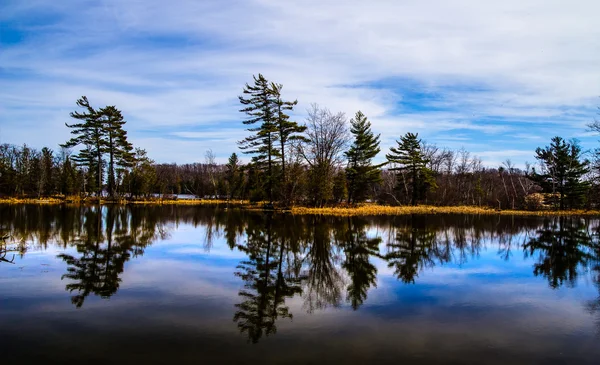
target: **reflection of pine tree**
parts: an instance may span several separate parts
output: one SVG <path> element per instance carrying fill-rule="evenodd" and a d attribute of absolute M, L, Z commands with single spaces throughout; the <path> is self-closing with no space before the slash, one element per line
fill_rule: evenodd
<path fill-rule="evenodd" d="M 312 221 L 313 230 L 312 241 L 308 248 L 307 257 L 309 266 L 306 283 L 306 289 L 305 304 L 309 313 L 313 312 L 316 309 L 322 309 L 326 308 L 330 305 L 335 307 L 339 306 L 342 299 L 343 279 L 341 274 L 336 266 L 336 262 L 333 252 L 334 247 L 331 240 L 331 231 L 329 226 L 321 222 Z"/>
<path fill-rule="evenodd" d="M 389 250 L 385 257 L 390 268 L 395 268 L 395 275 L 405 283 L 414 283 L 414 279 L 423 268 L 435 265 L 433 258 L 435 256 L 436 242 L 436 233 L 426 229 L 425 225 L 419 225 L 420 220 L 416 220 L 411 216 L 410 225 L 397 229 L 394 242 L 387 244 Z"/>
<path fill-rule="evenodd" d="M 348 226 L 343 235 L 341 245 L 345 254 L 345 259 L 342 266 L 347 272 L 350 280 L 350 284 L 347 288 L 347 298 L 354 310 L 358 309 L 363 303 L 367 296 L 368 289 L 372 286 L 376 287 L 377 268 L 370 261 L 370 255 L 379 256 L 379 250 L 378 246 L 381 241 L 381 237 L 372 238 L 368 238 L 366 234 L 366 223 L 357 219 L 348 218 Z"/>
<path fill-rule="evenodd" d="M 578 275 L 578 266 L 587 266 L 594 256 L 591 247 L 591 237 L 587 231 L 585 223 L 581 218 L 569 217 L 561 217 L 544 220 L 543 229 L 538 230 L 537 236 L 524 245 L 525 253 L 531 256 L 537 253 L 539 258 L 534 267 L 535 276 L 541 275 L 548 279 L 549 285 L 553 288 L 558 288 L 566 282 L 570 286 L 574 286 Z"/>
<path fill-rule="evenodd" d="M 239 296 L 243 299 L 242 303 L 236 304 L 237 310 L 233 317 L 241 333 L 247 333 L 250 342 L 257 343 L 263 334 L 267 335 L 276 333 L 276 319 L 281 318 L 293 318 L 288 308 L 285 304 L 285 298 L 292 297 L 301 291 L 297 281 L 286 277 L 283 273 L 283 259 L 286 248 L 283 242 L 277 243 L 272 231 L 272 216 L 266 216 L 266 222 L 261 219 L 249 219 L 247 230 L 247 245 L 241 245 L 237 247 L 248 254 L 248 260 L 241 262 L 235 275 L 241 278 L 245 282 L 244 289 L 239 291 Z"/>
<path fill-rule="evenodd" d="M 109 298 L 118 291 L 121 281 L 119 276 L 124 270 L 124 265 L 130 258 L 132 253 L 137 256 L 143 253 L 143 248 L 152 242 L 156 235 L 155 231 L 156 225 L 145 219 L 138 217 L 134 218 L 130 211 L 122 207 L 107 207 L 104 219 L 102 215 L 103 209 L 98 207 L 94 210 L 90 209 L 86 211 L 82 235 L 82 239 L 76 243 L 77 251 L 82 255 L 78 257 L 65 254 L 57 255 L 68 264 L 67 273 L 61 277 L 72 281 L 66 285 L 66 290 L 77 293 L 71 297 L 72 303 L 78 307 L 82 306 L 86 298 L 92 293 L 103 298 Z"/>
<path fill-rule="evenodd" d="M 66 289 L 71 292 L 76 291 L 78 293 L 71 298 L 72 303 L 78 307 L 82 306 L 87 296 L 91 293 L 97 293 L 101 292 L 102 281 L 100 277 L 102 270 L 103 253 L 101 251 L 101 240 L 103 239 L 101 235 L 101 230 L 102 219 L 99 206 L 96 210 L 86 210 L 84 228 L 86 234 L 80 242 L 77 242 L 77 251 L 83 255 L 79 258 L 65 254 L 57 255 L 61 258 L 68 264 L 67 273 L 62 276 L 62 279 L 66 278 L 75 281 L 66 285 Z"/>

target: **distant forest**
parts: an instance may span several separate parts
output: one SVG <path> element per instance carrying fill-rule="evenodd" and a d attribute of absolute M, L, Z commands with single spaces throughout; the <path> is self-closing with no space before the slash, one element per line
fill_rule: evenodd
<path fill-rule="evenodd" d="M 239 99 L 243 116 L 239 126 L 245 126 L 249 136 L 238 142 L 239 152 L 233 152 L 225 164 L 217 164 L 211 149 L 204 154 L 204 162 L 189 164 L 157 164 L 142 150 L 129 142 L 122 112 L 114 106 L 94 108 L 85 96 L 77 101 L 78 110 L 71 112 L 72 124 L 66 123 L 73 137 L 54 150 L 47 147 L 37 150 L 24 145 L 0 144 L 0 195 L 6 197 L 31 198 L 102 197 L 115 200 L 130 199 L 171 198 L 179 194 L 190 194 L 200 198 L 237 199 L 266 202 L 283 207 L 298 205 L 314 206 L 353 205 L 367 201 L 390 205 L 469 205 L 486 206 L 502 209 L 556 209 L 597 208 L 600 204 L 600 149 L 590 152 L 583 151 L 576 139 L 566 140 L 559 136 L 552 138 L 548 145 L 535 149 L 536 164 L 518 168 L 508 159 L 498 167 L 483 166 L 482 161 L 464 149 L 452 150 L 427 143 L 411 132 L 398 137 L 396 144 L 387 151 L 380 150 L 380 135 L 373 134 L 368 117 L 359 110 L 349 121 L 344 113 L 331 111 L 316 104 L 311 105 L 303 122 L 292 121 L 289 115 L 297 105 L 297 100 L 285 100 L 282 95 L 282 85 L 268 80 L 259 73 L 250 84 L 246 84 Z M 600 120 L 590 120 L 589 130 L 600 133 Z M 251 159 L 247 164 L 242 164 L 238 153 L 250 155 Z M 381 154 L 385 155 L 384 162 L 375 163 Z"/>

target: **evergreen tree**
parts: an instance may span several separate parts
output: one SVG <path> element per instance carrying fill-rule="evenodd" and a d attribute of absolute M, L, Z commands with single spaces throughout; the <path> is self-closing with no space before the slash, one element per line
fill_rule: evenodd
<path fill-rule="evenodd" d="M 61 194 L 67 195 L 72 195 L 75 191 L 76 182 L 77 178 L 75 169 L 71 163 L 71 159 L 67 154 L 61 167 L 60 176 L 60 185 L 59 189 Z"/>
<path fill-rule="evenodd" d="M 379 143 L 379 139 L 380 135 L 375 136 L 371 130 L 371 124 L 362 112 L 358 111 L 355 116 L 351 121 L 351 132 L 354 136 L 354 140 L 350 148 L 345 154 L 348 161 L 346 172 L 348 183 L 348 203 L 363 201 L 366 197 L 368 188 L 372 185 L 381 181 L 381 173 L 380 169 L 385 163 L 373 165 L 371 160 L 380 152 Z"/>
<path fill-rule="evenodd" d="M 271 83 L 271 92 L 273 96 L 275 107 L 275 122 L 277 130 L 280 149 L 282 172 L 282 182 L 284 194 L 284 199 L 287 203 L 288 197 L 288 188 L 286 170 L 286 148 L 289 141 L 308 141 L 305 136 L 300 135 L 308 128 L 305 126 L 300 126 L 297 122 L 291 121 L 289 115 L 285 113 L 293 110 L 294 106 L 297 105 L 297 100 L 291 101 L 283 101 L 281 96 L 282 84 Z"/>
<path fill-rule="evenodd" d="M 110 195 L 113 199 L 116 195 L 115 166 L 122 168 L 131 167 L 134 162 L 134 158 L 132 152 L 133 148 L 127 139 L 127 132 L 122 128 L 126 122 L 123 117 L 121 111 L 114 106 L 108 106 L 99 110 L 99 113 L 102 117 L 102 125 L 106 138 L 106 151 L 108 154 L 108 176 L 107 187 Z"/>
<path fill-rule="evenodd" d="M 137 197 L 144 196 L 148 196 L 152 193 L 151 188 L 155 184 L 156 176 L 156 170 L 154 166 L 154 161 L 147 157 L 147 153 L 144 149 L 136 148 L 133 157 L 132 155 L 133 164 L 130 172 L 126 173 L 123 180 L 123 184 L 131 194 L 133 196 Z"/>
<path fill-rule="evenodd" d="M 412 188 L 411 197 L 411 205 L 416 205 L 417 201 L 428 187 L 427 181 L 430 174 L 427 170 L 426 165 L 429 161 L 425 156 L 421 149 L 421 140 L 418 139 L 418 134 L 414 134 L 409 132 L 397 141 L 398 147 L 390 147 L 390 153 L 385 155 L 389 163 L 398 165 L 388 170 L 393 171 L 407 172 L 410 178 Z"/>
<path fill-rule="evenodd" d="M 238 157 L 236 153 L 232 153 L 226 165 L 226 175 L 228 190 L 228 195 L 229 199 L 233 199 L 233 197 L 237 195 L 240 187 L 242 174 L 240 164 Z"/>
<path fill-rule="evenodd" d="M 41 162 L 41 175 L 39 179 L 40 187 L 40 191 L 41 195 L 49 196 L 53 193 L 54 189 L 54 164 L 54 160 L 53 151 L 45 146 L 42 151 Z"/>
<path fill-rule="evenodd" d="M 559 208 L 563 209 L 566 207 L 573 208 L 581 205 L 585 197 L 585 194 L 589 187 L 589 182 L 582 179 L 584 175 L 589 172 L 589 161 L 586 159 L 582 160 L 582 153 L 581 148 L 575 140 L 568 143 L 562 138 L 557 136 L 552 138 L 550 146 L 543 148 L 537 148 L 535 158 L 539 160 L 542 167 L 541 173 L 533 172 L 534 179 L 541 185 L 545 192 L 559 193 Z"/>
<path fill-rule="evenodd" d="M 106 132 L 103 126 L 101 113 L 91 107 L 86 95 L 76 101 L 78 106 L 86 110 L 83 112 L 71 112 L 70 116 L 80 122 L 72 124 L 65 123 L 66 126 L 72 129 L 71 134 L 76 135 L 60 147 L 71 148 L 82 144 L 86 146 L 77 155 L 73 156 L 73 160 L 77 163 L 87 167 L 88 173 L 92 175 L 90 180 L 97 184 L 97 193 L 100 197 L 102 192 L 103 170 L 103 155 L 106 149 Z"/>
<path fill-rule="evenodd" d="M 266 169 L 266 176 L 267 192 L 269 201 L 272 205 L 273 199 L 274 168 L 275 160 L 281 156 L 280 152 L 276 147 L 278 128 L 277 130 L 276 115 L 274 109 L 275 104 L 272 90 L 268 81 L 261 73 L 257 77 L 253 75 L 254 85 L 246 84 L 243 91 L 244 96 L 239 96 L 239 101 L 244 107 L 240 111 L 246 114 L 249 118 L 242 122 L 246 125 L 253 125 L 260 122 L 260 126 L 246 129 L 254 134 L 237 143 L 244 153 L 253 155 L 252 160 L 259 168 Z"/>

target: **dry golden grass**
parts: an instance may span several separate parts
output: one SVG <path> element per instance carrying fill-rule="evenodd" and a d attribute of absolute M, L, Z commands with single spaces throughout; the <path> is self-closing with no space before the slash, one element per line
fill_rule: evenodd
<path fill-rule="evenodd" d="M 364 204 L 353 207 L 327 207 L 323 208 L 295 207 L 291 208 L 291 213 L 299 215 L 357 216 L 389 215 L 428 214 L 454 214 L 495 215 L 565 216 L 580 215 L 592 216 L 600 215 L 600 210 L 564 210 L 560 211 L 546 210 L 535 211 L 519 210 L 503 210 L 499 211 L 491 208 L 471 206 L 388 206 L 372 204 Z M 147 205 L 184 205 L 188 206 L 201 205 L 230 204 L 249 210 L 262 210 L 265 202 L 251 203 L 246 200 L 229 200 L 187 199 L 178 200 L 162 199 L 157 198 L 148 200 L 137 200 L 129 201 L 125 200 L 115 201 L 101 199 L 100 204 L 124 204 Z M 4 198 L 0 199 L 0 204 L 76 204 L 97 203 L 97 199 L 82 199 L 78 197 L 67 197 L 65 198 L 44 198 L 40 199 Z"/>
<path fill-rule="evenodd" d="M 224 204 L 249 205 L 249 201 L 239 200 L 233 200 L 229 201 L 225 200 L 189 199 L 176 200 L 174 199 L 166 199 L 154 198 L 156 199 L 136 200 L 127 200 L 123 199 L 117 200 L 103 199 L 99 200 L 101 204 L 119 204 L 154 205 L 205 205 Z M 0 198 L 0 204 L 52 204 L 75 203 L 96 203 L 99 201 L 95 198 L 81 198 L 77 196 L 72 197 L 61 197 L 39 198 Z"/>
<path fill-rule="evenodd" d="M 65 202 L 65 200 L 54 198 L 43 198 L 39 199 L 29 198 L 0 198 L 0 204 L 60 204 Z"/>
<path fill-rule="evenodd" d="M 223 204 L 246 205 L 250 202 L 243 200 L 219 200 L 197 199 L 193 199 L 171 200 L 167 199 L 163 200 L 159 199 L 151 200 L 145 200 L 123 201 L 123 203 L 137 204 L 142 205 L 206 205 Z"/>
<path fill-rule="evenodd" d="M 543 211 L 505 210 L 499 211 L 489 208 L 470 206 L 393 206 L 371 205 L 363 205 L 355 207 L 308 208 L 304 207 L 298 207 L 292 208 L 292 214 L 305 215 L 309 214 L 314 215 L 353 216 L 360 215 L 364 216 L 375 215 L 397 215 L 420 214 L 458 214 L 513 215 L 536 215 L 540 216 L 557 215 L 600 215 L 600 211 L 585 210 Z"/>

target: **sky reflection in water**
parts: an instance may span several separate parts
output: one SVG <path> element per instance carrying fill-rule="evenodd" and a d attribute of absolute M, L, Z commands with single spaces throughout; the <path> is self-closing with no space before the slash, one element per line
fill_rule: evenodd
<path fill-rule="evenodd" d="M 152 363 L 192 362 L 335 363 L 397 362 L 403 359 L 412 363 L 596 363 L 599 355 L 600 311 L 600 221 L 589 218 L 426 216 L 346 218 L 275 215 L 199 207 L 90 207 L 0 206 L 0 232 L 13 234 L 2 246 L 9 261 L 15 253 L 14 263 L 0 262 L 0 341 L 10 364 L 42 360 L 59 363 L 89 359 L 90 364 L 141 361 Z M 18 252 L 20 241 L 25 242 L 26 252 Z"/>

